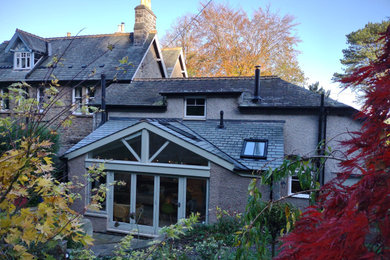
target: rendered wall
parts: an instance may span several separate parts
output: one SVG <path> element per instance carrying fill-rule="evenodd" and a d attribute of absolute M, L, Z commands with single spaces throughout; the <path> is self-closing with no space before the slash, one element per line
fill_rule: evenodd
<path fill-rule="evenodd" d="M 284 153 L 310 156 L 315 154 L 318 141 L 318 121 L 319 116 L 314 114 L 281 114 L 275 114 L 271 115 L 267 114 L 242 114 L 238 109 L 238 97 L 207 97 L 207 104 L 206 109 L 207 119 L 219 119 L 219 112 L 223 109 L 225 120 L 285 120 L 284 133 Z M 332 146 L 332 150 L 339 150 L 339 155 L 343 155 L 343 152 L 347 149 L 344 147 L 340 147 L 339 141 L 344 140 L 350 137 L 349 133 L 360 129 L 360 123 L 347 116 L 331 115 L 327 117 L 327 137 L 328 145 Z M 146 117 L 159 118 L 176 118 L 183 119 L 184 115 L 184 97 L 168 97 L 167 113 L 143 113 L 137 112 L 133 113 L 110 113 L 110 116 L 121 117 L 119 116 L 132 117 L 138 117 L 142 118 Z M 328 160 L 325 169 L 325 180 L 326 182 L 335 177 L 337 172 L 339 172 L 338 161 L 332 160 Z M 281 192 L 286 195 L 287 193 L 287 180 L 281 187 Z M 296 199 L 300 201 L 303 199 Z"/>
<path fill-rule="evenodd" d="M 161 71 L 157 63 L 156 58 L 157 58 L 153 46 L 151 46 L 145 58 L 141 64 L 140 63 L 139 68 L 137 72 L 134 77 L 137 78 L 161 78 L 162 76 Z"/>
<path fill-rule="evenodd" d="M 173 69 L 170 77 L 173 78 L 182 78 L 183 76 L 181 68 L 180 63 L 181 62 L 177 61 Z"/>

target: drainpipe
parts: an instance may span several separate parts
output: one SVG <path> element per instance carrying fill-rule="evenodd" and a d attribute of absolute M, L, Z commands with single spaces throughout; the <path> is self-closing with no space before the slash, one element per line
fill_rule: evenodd
<path fill-rule="evenodd" d="M 325 145 L 326 137 L 327 119 L 326 112 L 324 104 L 324 101 L 325 97 L 323 92 L 321 95 L 321 100 L 319 112 L 319 121 L 318 142 L 319 146 L 317 148 L 317 156 L 321 156 L 325 155 L 326 143 Z M 319 182 L 322 187 L 324 185 L 325 171 L 325 165 L 321 165 L 321 159 L 319 158 L 317 162 L 317 168 L 320 169 L 319 178 Z"/>
<path fill-rule="evenodd" d="M 106 96 L 106 78 L 105 74 L 102 73 L 101 76 L 101 111 L 102 109 L 101 117 L 101 121 L 100 125 L 104 124 L 107 120 L 106 105 L 106 100 L 105 102 Z"/>

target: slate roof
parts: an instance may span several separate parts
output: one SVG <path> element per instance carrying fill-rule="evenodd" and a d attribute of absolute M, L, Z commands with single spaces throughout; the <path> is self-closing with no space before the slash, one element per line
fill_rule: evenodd
<path fill-rule="evenodd" d="M 122 105 L 126 106 L 141 105 L 165 105 L 163 96 L 198 95 L 235 95 L 239 96 L 239 108 L 250 108 L 254 107 L 267 108 L 315 108 L 320 106 L 320 95 L 298 86 L 285 81 L 276 76 L 269 76 L 261 78 L 259 95 L 263 99 L 256 103 L 252 102 L 254 87 L 254 77 L 226 77 L 182 78 L 158 79 L 137 79 L 129 84 L 112 84 L 107 88 L 106 101 L 106 105 Z M 346 105 L 330 98 L 325 98 L 325 107 L 343 109 L 354 109 Z M 100 98 L 98 95 L 95 102 L 100 102 Z"/>
<path fill-rule="evenodd" d="M 182 49 L 179 47 L 175 48 L 165 48 L 161 50 L 162 54 L 165 64 L 169 76 L 169 78 L 172 73 L 175 65 L 178 60 L 180 54 Z"/>
<path fill-rule="evenodd" d="M 16 34 L 20 36 L 23 40 L 23 41 L 27 46 L 29 49 L 42 53 L 46 53 L 46 44 L 48 41 L 43 38 L 33 34 L 23 31 L 19 29 L 16 29 Z"/>
<path fill-rule="evenodd" d="M 225 128 L 218 128 L 219 120 L 193 121 L 185 121 L 178 119 L 122 119 L 111 119 L 82 140 L 77 144 L 67 151 L 64 156 L 83 147 L 134 125 L 142 121 L 146 121 L 151 124 L 186 141 L 227 161 L 233 164 L 237 170 L 241 170 L 248 171 L 271 167 L 274 168 L 281 164 L 284 156 L 284 148 L 283 129 L 284 121 L 261 121 L 225 120 Z M 267 159 L 259 160 L 240 158 L 244 140 L 249 138 L 264 139 L 268 139 L 268 154 Z"/>
<path fill-rule="evenodd" d="M 132 38 L 132 34 L 126 33 L 119 33 L 99 35 L 93 35 L 51 38 L 42 38 L 22 31 L 17 29 L 16 34 L 20 34 L 28 43 L 35 48 L 42 48 L 44 43 L 45 53 L 50 53 L 46 48 L 46 41 L 50 46 L 51 50 L 51 56 L 44 56 L 43 62 L 37 65 L 30 71 L 13 71 L 13 52 L 4 53 L 8 43 L 4 43 L 0 44 L 0 82 L 31 81 L 43 81 L 53 73 L 60 80 L 100 80 L 101 73 L 105 73 L 108 80 L 116 78 L 119 80 L 131 80 L 148 48 L 155 36 L 155 33 L 150 33 L 144 45 L 140 46 L 133 45 Z M 54 56 L 61 59 L 55 68 L 49 68 L 52 63 Z M 120 65 L 119 60 L 127 56 L 130 65 Z M 109 50 L 110 45 L 113 49 Z M 119 66 L 123 67 L 118 70 Z"/>

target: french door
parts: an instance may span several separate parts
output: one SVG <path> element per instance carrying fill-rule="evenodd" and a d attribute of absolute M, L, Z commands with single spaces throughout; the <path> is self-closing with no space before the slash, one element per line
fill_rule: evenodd
<path fill-rule="evenodd" d="M 190 179 L 186 177 L 164 176 L 123 172 L 109 172 L 107 176 L 109 185 L 109 191 L 107 196 L 109 217 L 108 226 L 109 230 L 124 231 L 122 232 L 134 231 L 143 234 L 157 234 L 161 227 L 177 223 L 179 219 L 187 217 L 191 211 L 198 212 L 206 218 L 206 197 L 207 183 L 206 179 Z M 115 183 L 115 185 L 110 184 Z"/>

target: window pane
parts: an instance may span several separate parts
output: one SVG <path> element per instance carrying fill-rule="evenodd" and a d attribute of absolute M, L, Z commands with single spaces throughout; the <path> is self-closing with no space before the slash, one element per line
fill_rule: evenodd
<path fill-rule="evenodd" d="M 187 116 L 204 116 L 205 114 L 205 107 L 203 106 L 187 106 Z"/>
<path fill-rule="evenodd" d="M 149 158 L 155 154 L 167 140 L 151 132 L 149 132 L 149 136 L 150 140 L 149 145 Z"/>
<path fill-rule="evenodd" d="M 265 143 L 263 142 L 256 142 L 255 145 L 254 155 L 257 156 L 264 156 Z"/>
<path fill-rule="evenodd" d="M 186 197 L 186 218 L 188 218 L 189 217 L 191 213 L 200 213 L 200 217 L 199 219 L 201 222 L 206 220 L 206 180 L 202 179 L 195 179 L 187 178 Z"/>
<path fill-rule="evenodd" d="M 244 143 L 244 148 L 242 154 L 242 156 L 257 158 L 265 157 L 266 155 L 266 149 L 267 141 L 266 141 L 246 140 Z"/>
<path fill-rule="evenodd" d="M 127 142 L 140 158 L 141 156 L 141 135 L 137 136 L 137 137 L 127 140 Z"/>
<path fill-rule="evenodd" d="M 291 193 L 294 193 L 304 191 L 304 188 L 303 190 L 300 184 L 299 179 L 297 176 L 292 176 L 291 179 Z M 303 193 L 301 194 L 309 194 L 307 195 L 311 194 L 308 192 Z"/>
<path fill-rule="evenodd" d="M 244 155 L 248 155 L 251 156 L 253 155 L 255 143 L 253 142 L 247 141 L 246 144 L 244 151 Z"/>
<path fill-rule="evenodd" d="M 153 217 L 154 195 L 154 176 L 141 175 L 137 175 L 137 179 L 136 202 L 136 223 L 143 225 L 153 226 Z"/>
<path fill-rule="evenodd" d="M 178 203 L 178 178 L 160 177 L 160 202 L 159 211 L 160 209 L 159 218 L 159 226 L 161 227 L 166 226 L 177 223 Z"/>
<path fill-rule="evenodd" d="M 188 98 L 187 101 L 187 105 L 195 105 L 195 99 L 193 98 Z"/>
<path fill-rule="evenodd" d="M 130 204 L 131 182 L 131 174 L 125 173 L 115 173 L 114 178 L 114 182 L 123 182 L 123 185 L 114 185 L 114 194 L 113 217 L 113 221 L 117 221 L 121 222 L 130 223 L 129 212 L 130 214 Z"/>
<path fill-rule="evenodd" d="M 137 161 L 135 158 L 127 148 L 121 141 L 117 141 L 109 144 L 97 149 L 92 152 L 92 158 L 97 159 L 115 160 L 132 161 Z"/>
<path fill-rule="evenodd" d="M 205 166 L 208 165 L 208 161 L 202 157 L 180 146 L 173 143 L 169 143 L 165 149 L 152 161 L 155 163 L 167 163 L 172 164 L 195 165 L 201 165 Z"/>
<path fill-rule="evenodd" d="M 205 105 L 205 99 L 196 99 L 196 105 Z"/>
<path fill-rule="evenodd" d="M 82 96 L 82 87 L 79 87 L 75 88 L 75 98 L 81 98 Z"/>
<path fill-rule="evenodd" d="M 91 183 L 91 197 L 97 194 L 99 188 L 103 183 L 105 186 L 106 182 L 106 175 L 103 176 L 99 176 L 101 177 Z M 106 210 L 106 199 L 103 200 L 105 201 L 100 201 L 101 206 L 102 206 L 101 210 L 104 211 Z"/>

